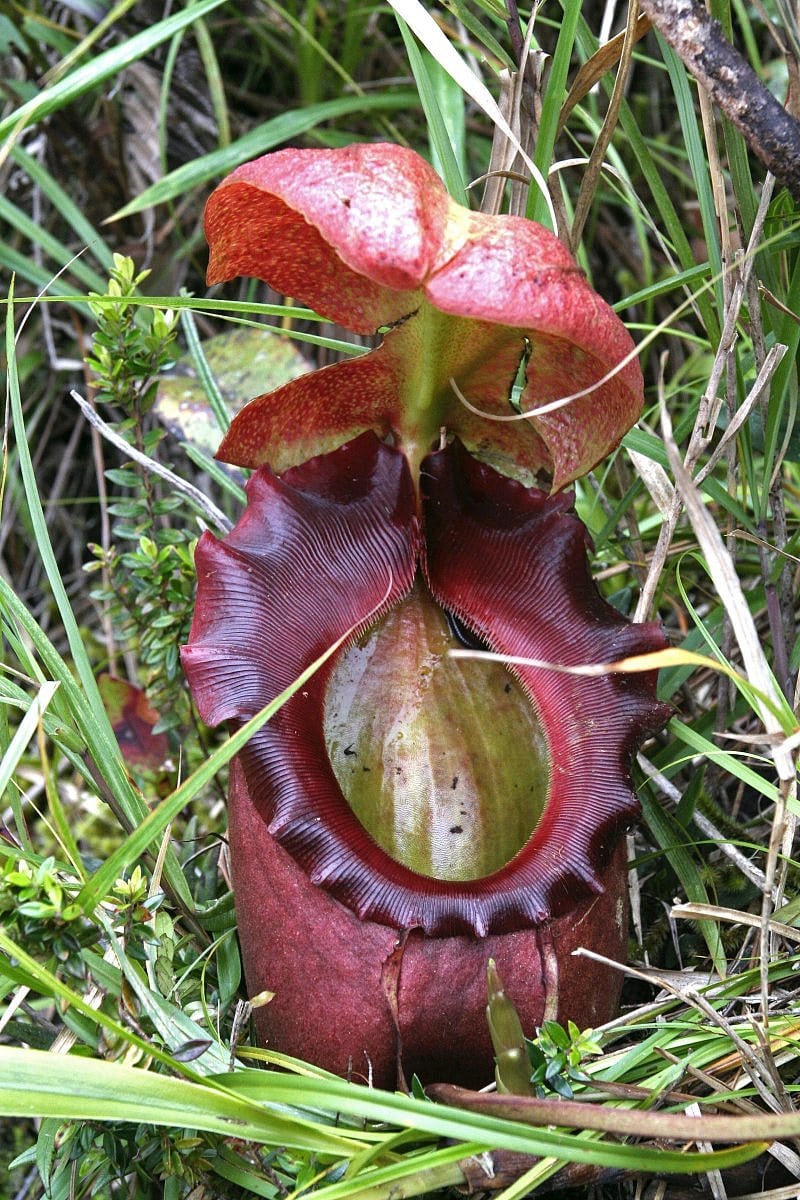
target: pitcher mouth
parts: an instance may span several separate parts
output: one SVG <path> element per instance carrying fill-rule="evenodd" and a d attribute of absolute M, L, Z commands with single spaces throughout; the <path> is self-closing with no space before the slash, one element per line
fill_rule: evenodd
<path fill-rule="evenodd" d="M 564 665 L 612 661 L 662 646 L 655 627 L 630 625 L 600 597 L 588 571 L 585 528 L 569 513 L 570 497 L 551 497 L 508 478 L 470 455 L 457 440 L 424 458 L 420 480 L 421 520 L 408 463 L 400 450 L 367 433 L 278 477 L 261 467 L 248 486 L 249 505 L 239 523 L 223 542 L 205 533 L 198 549 L 198 603 L 184 665 L 204 721 L 244 723 L 350 629 L 356 638 L 402 609 L 421 573 L 433 603 L 498 652 Z M 505 842 L 487 873 L 477 852 L 463 869 L 476 877 L 446 878 L 413 852 L 406 863 L 385 848 L 348 802 L 332 760 L 325 715 L 331 686 L 349 653 L 343 650 L 284 705 L 241 754 L 248 788 L 271 834 L 318 883 L 364 920 L 439 936 L 502 932 L 539 925 L 602 890 L 600 875 L 619 833 L 638 812 L 628 773 L 631 750 L 644 734 L 664 722 L 665 710 L 654 698 L 654 676 L 609 674 L 591 678 L 531 667 L 515 668 L 546 746 L 547 783 L 538 818 L 524 817 L 530 833 L 509 858 Z M 492 817 L 503 819 L 502 796 Z"/>
<path fill-rule="evenodd" d="M 431 879 L 469 881 L 491 875 L 511 861 L 530 839 L 547 804 L 551 777 L 547 738 L 533 702 L 517 680 L 503 664 L 450 657 L 451 649 L 465 647 L 455 622 L 435 604 L 423 580 L 418 577 L 410 593 L 339 656 L 328 681 L 324 715 L 325 743 L 334 772 L 347 803 L 378 846 L 399 863 Z"/>

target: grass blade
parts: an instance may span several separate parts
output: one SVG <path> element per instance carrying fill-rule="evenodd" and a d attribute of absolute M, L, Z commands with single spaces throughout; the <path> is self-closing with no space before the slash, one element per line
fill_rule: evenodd
<path fill-rule="evenodd" d="M 693 842 L 689 833 L 652 798 L 646 789 L 641 789 L 640 798 L 644 818 L 657 844 L 665 854 L 687 897 L 694 902 L 709 904 L 709 897 L 698 868 L 688 848 Z M 727 974 L 727 964 L 718 924 L 712 921 L 698 921 L 697 925 L 705 940 L 714 969 L 721 978 Z"/>
<path fill-rule="evenodd" d="M 12 133 L 17 135 L 25 128 L 49 115 L 110 78 L 117 75 L 132 63 L 143 57 L 184 28 L 219 7 L 225 0 L 198 0 L 190 5 L 117 45 L 44 90 L 0 121 L 0 139 Z"/>
<path fill-rule="evenodd" d="M 421 50 L 405 21 L 398 15 L 397 20 L 418 90 L 428 126 L 428 136 L 434 164 L 439 171 L 451 196 L 465 207 L 469 206 L 463 172 L 457 160 L 453 142 L 440 103 L 440 93 L 442 89 L 442 78 L 451 79 L 433 57 Z"/>
<path fill-rule="evenodd" d="M 21 757 L 34 734 L 58 686 L 58 682 L 46 682 L 41 685 L 38 693 L 32 701 L 9 744 L 0 764 L 0 797 L 3 796 L 10 783 Z"/>
<path fill-rule="evenodd" d="M 295 681 L 230 737 L 173 793 L 153 809 L 117 850 L 102 865 L 87 884 L 79 898 L 87 912 L 92 910 L 127 865 L 134 861 L 159 837 L 178 813 L 205 788 L 213 777 L 282 706 L 287 700 L 299 690 L 351 635 L 349 630 L 308 667 Z"/>
<path fill-rule="evenodd" d="M 218 180 L 239 165 L 280 145 L 298 138 L 321 123 L 354 113 L 415 108 L 418 103 L 418 95 L 410 90 L 367 96 L 347 96 L 284 113 L 260 125 L 229 145 L 192 160 L 165 176 L 115 213 L 109 220 L 116 220 L 179 197 L 211 180 Z"/>
<path fill-rule="evenodd" d="M 39 555 L 61 619 L 81 686 L 79 691 L 64 663 L 4 580 L 0 579 L 0 604 L 4 599 L 10 617 L 19 619 L 40 651 L 44 650 L 56 672 L 52 677 L 64 683 L 73 713 L 86 738 L 86 743 L 99 770 L 132 828 L 140 824 L 148 810 L 143 798 L 131 785 L 118 745 L 95 680 L 91 663 L 65 588 L 51 543 L 40 499 L 26 432 L 16 368 L 13 285 L 7 302 L 6 347 L 8 367 L 7 390 L 23 487 Z M 191 898 L 175 854 L 171 851 L 166 864 L 167 878 L 177 894 L 191 907 Z"/>
<path fill-rule="evenodd" d="M 352 1156 L 362 1148 L 354 1135 L 349 1137 L 326 1128 L 320 1123 L 287 1116 L 210 1086 L 120 1064 L 72 1056 L 66 1061 L 46 1052 L 0 1046 L 0 1112 L 13 1117 L 54 1117 L 65 1120 L 98 1121 L 128 1120 L 138 1123 L 143 1119 L 152 1124 L 212 1131 L 227 1137 L 248 1138 L 258 1142 L 306 1150 L 337 1158 Z"/>

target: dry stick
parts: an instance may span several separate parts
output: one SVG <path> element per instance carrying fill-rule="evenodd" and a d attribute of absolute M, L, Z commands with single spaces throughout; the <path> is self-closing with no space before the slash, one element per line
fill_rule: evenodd
<path fill-rule="evenodd" d="M 73 389 L 70 394 L 75 401 L 90 424 L 125 455 L 142 466 L 148 471 L 164 479 L 177 491 L 185 495 L 196 508 L 218 528 L 224 532 L 229 532 L 232 526 L 230 521 L 224 513 L 197 488 L 151 458 L 139 451 L 118 434 L 102 419 L 85 399 Z"/>
<path fill-rule="evenodd" d="M 716 848 L 726 855 L 743 875 L 762 892 L 766 886 L 766 875 L 757 867 L 733 844 L 726 840 L 724 835 L 702 812 L 695 810 L 692 815 L 692 820 L 702 833 L 714 843 Z M 640 753 L 636 759 L 642 770 L 668 799 L 677 804 L 682 798 L 681 792 L 659 771 L 652 762 Z M 773 898 L 777 899 L 777 889 Z"/>
<path fill-rule="evenodd" d="M 471 182 L 469 188 L 475 187 L 483 181 L 484 189 L 479 211 L 492 215 L 498 215 L 502 208 L 506 185 L 510 180 L 527 190 L 530 182 L 529 176 L 515 168 L 517 161 L 517 152 L 499 126 L 495 125 L 489 164 L 486 173 Z M 519 74 L 505 70 L 500 73 L 500 92 L 498 103 L 510 126 L 521 142 L 523 136 L 519 121 L 521 81 Z M 526 140 L 526 149 L 530 148 Z"/>
<path fill-rule="evenodd" d="M 700 0 L 641 0 L 641 6 L 658 30 L 729 120 L 742 134 L 753 151 L 782 185 L 787 187 L 795 200 L 800 200 L 800 125 L 773 96 L 743 57 L 726 39 L 719 23 L 709 15 Z"/>
<path fill-rule="evenodd" d="M 695 483 L 699 484 L 710 474 L 727 448 L 733 446 L 739 431 L 751 413 L 756 404 L 762 400 L 774 374 L 788 349 L 785 344 L 777 343 L 771 347 L 765 358 L 749 393 L 731 420 L 717 445 L 709 456 L 705 464 L 694 476 Z"/>
<path fill-rule="evenodd" d="M 518 143 L 526 153 L 532 154 L 538 127 L 538 114 L 542 64 L 540 52 L 532 52 L 534 21 L 532 16 L 523 40 L 515 0 L 508 0 L 509 16 L 507 20 L 509 31 L 516 30 L 512 35 L 513 53 L 518 66 L 516 71 L 500 71 L 501 90 L 499 106 Z M 526 170 L 522 155 L 499 126 L 495 124 L 489 166 L 485 176 L 486 182 L 480 208 L 482 212 L 496 215 L 501 211 L 506 184 L 510 181 L 509 214 L 524 216 L 531 176 Z M 559 212 L 557 223 L 560 229 L 565 220 Z M 554 205 L 558 189 L 551 189 Z"/>
<path fill-rule="evenodd" d="M 602 169 L 604 156 L 616 127 L 627 84 L 635 44 L 637 40 L 638 18 L 638 0 L 628 0 L 627 20 L 619 64 L 608 108 L 582 180 L 570 235 L 570 246 L 574 254 L 579 244 L 585 223 L 595 194 L 598 178 Z"/>

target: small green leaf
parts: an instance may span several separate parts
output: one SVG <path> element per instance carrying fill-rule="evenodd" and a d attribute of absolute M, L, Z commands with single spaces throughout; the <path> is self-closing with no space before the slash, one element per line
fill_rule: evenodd
<path fill-rule="evenodd" d="M 487 1009 L 487 1018 L 496 1060 L 495 1074 L 498 1092 L 526 1095 L 532 1094 L 530 1083 L 530 1060 L 520 1020 L 515 1007 L 506 994 L 494 961 L 490 958 L 487 967 L 487 982 L 489 998 Z"/>

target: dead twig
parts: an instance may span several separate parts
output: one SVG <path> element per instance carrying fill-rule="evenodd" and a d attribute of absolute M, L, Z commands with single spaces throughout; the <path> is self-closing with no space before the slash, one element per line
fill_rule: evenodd
<path fill-rule="evenodd" d="M 73 389 L 70 393 L 91 426 L 99 431 L 105 439 L 115 446 L 125 455 L 151 473 L 159 476 L 177 491 L 183 494 L 201 513 L 207 519 L 223 532 L 227 533 L 231 530 L 232 524 L 225 514 L 197 488 L 151 458 L 140 452 L 112 429 L 80 394 Z"/>
<path fill-rule="evenodd" d="M 707 91 L 713 101 L 743 136 L 753 151 L 782 185 L 787 188 L 795 200 L 800 200 L 800 125 L 769 91 L 750 65 L 725 37 L 719 22 L 712 18 L 699 0 L 641 0 L 641 6 L 657 29 L 679 56 L 687 68 Z"/>

